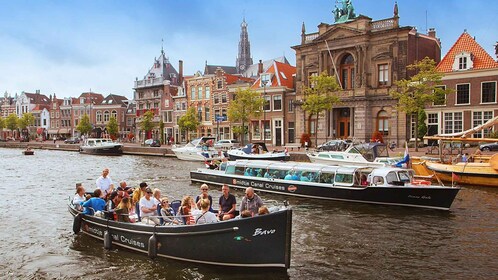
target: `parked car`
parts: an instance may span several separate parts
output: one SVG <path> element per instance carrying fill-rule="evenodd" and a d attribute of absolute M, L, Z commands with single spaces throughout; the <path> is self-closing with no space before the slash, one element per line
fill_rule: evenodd
<path fill-rule="evenodd" d="M 156 140 L 153 140 L 149 146 L 152 147 L 161 147 L 161 144 L 159 140 L 155 139 Z"/>
<path fill-rule="evenodd" d="M 148 139 L 147 140 L 146 139 L 144 143 L 146 146 L 155 147 L 160 147 L 161 145 L 160 140 L 156 139 Z"/>
<path fill-rule="evenodd" d="M 498 150 L 498 142 L 494 142 L 496 143 L 488 143 L 480 145 L 480 147 L 479 147 L 481 151 L 493 151 Z"/>
<path fill-rule="evenodd" d="M 224 149 L 239 148 L 240 144 L 237 140 L 233 139 L 222 139 L 224 140 L 220 140 L 215 143 L 214 146 L 217 149 Z"/>
<path fill-rule="evenodd" d="M 331 140 L 317 146 L 317 150 L 322 151 L 342 151 L 346 149 L 350 143 L 350 142 L 343 140 Z"/>
<path fill-rule="evenodd" d="M 73 138 L 69 138 L 65 140 L 64 141 L 65 144 L 76 144 L 80 143 L 80 142 L 79 138 L 71 137 Z"/>

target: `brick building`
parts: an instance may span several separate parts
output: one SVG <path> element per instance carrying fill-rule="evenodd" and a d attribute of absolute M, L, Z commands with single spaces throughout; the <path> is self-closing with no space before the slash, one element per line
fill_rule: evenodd
<path fill-rule="evenodd" d="M 428 135 L 456 133 L 464 131 L 484 123 L 498 114 L 497 95 L 498 69 L 498 62 L 493 59 L 467 32 L 463 32 L 438 65 L 436 69 L 444 74 L 442 87 L 453 90 L 454 93 L 447 95 L 445 102 L 438 104 L 433 104 L 426 109 L 428 130 Z M 492 129 L 488 129 L 473 134 L 474 138 L 488 137 Z"/>

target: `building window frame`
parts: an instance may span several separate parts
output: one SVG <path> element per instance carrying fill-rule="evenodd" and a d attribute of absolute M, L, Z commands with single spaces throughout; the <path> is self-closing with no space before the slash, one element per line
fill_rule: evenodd
<path fill-rule="evenodd" d="M 462 83 L 460 84 L 456 84 L 456 86 L 455 105 L 459 106 L 464 105 L 470 105 L 471 85 L 470 83 Z"/>
<path fill-rule="evenodd" d="M 473 111 L 472 114 L 472 127 L 475 127 L 481 125 L 485 123 L 491 119 L 494 118 L 494 111 L 492 110 L 488 110 L 486 111 Z M 493 125 L 492 127 L 479 131 L 473 133 L 472 137 L 475 138 L 489 137 L 490 135 L 493 131 Z"/>
<path fill-rule="evenodd" d="M 497 87 L 496 89 L 497 83 L 496 81 L 483 81 L 485 82 L 481 82 L 481 104 L 495 104 L 497 103 L 496 99 Z M 488 89 L 485 89 L 485 85 L 492 85 L 492 87 Z M 491 101 L 485 101 L 485 99 L 489 99 Z M 485 98 L 485 94 L 489 96 Z M 490 92 L 484 92 L 485 90 Z"/>
<path fill-rule="evenodd" d="M 381 63 L 377 64 L 377 78 L 378 86 L 380 87 L 384 87 L 389 85 L 390 81 L 389 77 L 390 75 L 390 70 L 389 63 Z"/>
<path fill-rule="evenodd" d="M 273 95 L 272 98 L 273 111 L 282 111 L 282 95 L 278 94 L 280 95 Z"/>

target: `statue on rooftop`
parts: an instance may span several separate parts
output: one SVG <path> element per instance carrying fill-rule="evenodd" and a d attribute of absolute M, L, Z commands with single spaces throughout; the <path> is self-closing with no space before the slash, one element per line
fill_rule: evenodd
<path fill-rule="evenodd" d="M 335 9 L 333 10 L 335 21 L 335 23 L 341 23 L 355 18 L 356 16 L 354 12 L 354 8 L 352 4 L 352 0 L 336 0 L 336 4 Z M 342 4 L 342 6 L 340 9 L 337 5 L 338 3 Z"/>

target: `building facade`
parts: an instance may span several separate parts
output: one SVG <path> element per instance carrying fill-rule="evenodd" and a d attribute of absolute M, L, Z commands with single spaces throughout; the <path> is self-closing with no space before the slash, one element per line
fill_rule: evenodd
<path fill-rule="evenodd" d="M 318 27 L 318 32 L 307 33 L 303 22 L 301 37 L 301 44 L 293 47 L 296 52 L 296 103 L 301 104 L 304 98 L 303 89 L 310 86 L 310 77 L 316 76 L 325 71 L 329 75 L 336 76 L 342 89 L 339 93 L 340 103 L 335 105 L 333 109 L 318 116 L 318 128 L 313 119 L 309 120 L 301 108 L 297 108 L 296 129 L 297 137 L 304 133 L 310 132 L 313 138 L 317 134 L 319 143 L 333 138 L 354 139 L 368 142 L 374 132 L 379 131 L 384 135 L 384 140 L 400 144 L 409 138 L 406 114 L 396 111 L 397 101 L 390 97 L 389 91 L 394 89 L 393 81 L 409 78 L 412 73 L 407 72 L 406 66 L 427 57 L 440 61 L 440 43 L 433 28 L 426 34 L 421 34 L 413 27 L 399 25 L 398 8 L 396 3 L 393 17 L 375 21 L 363 15 L 344 19 L 347 13 L 336 18 L 336 24 L 321 23 Z"/>
<path fill-rule="evenodd" d="M 498 81 L 498 63 L 465 31 L 457 40 L 445 56 L 437 66 L 437 70 L 444 73 L 441 86 L 447 89 L 451 89 L 453 93 L 447 95 L 445 101 L 438 104 L 432 104 L 426 108 L 427 119 L 428 135 L 458 133 L 482 124 L 498 115 L 497 85 Z M 497 126 L 473 134 L 473 138 L 489 137 L 492 131 L 498 128 Z"/>

